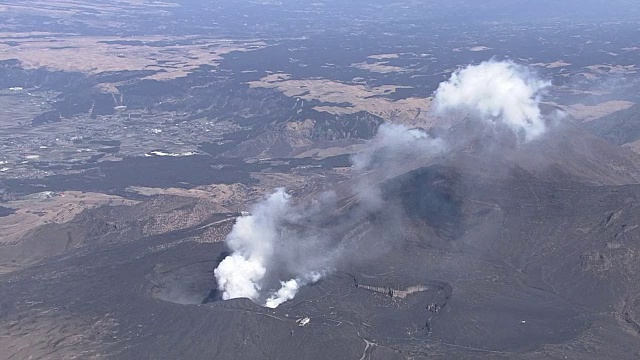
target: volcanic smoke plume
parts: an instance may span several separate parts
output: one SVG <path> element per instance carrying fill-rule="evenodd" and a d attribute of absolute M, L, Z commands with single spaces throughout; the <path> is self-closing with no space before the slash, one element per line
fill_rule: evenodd
<path fill-rule="evenodd" d="M 275 307 L 295 296 L 299 287 L 319 280 L 323 273 L 329 270 L 334 256 L 330 250 L 321 251 L 328 243 L 328 239 L 316 230 L 289 231 L 287 227 L 295 227 L 302 223 L 307 224 L 306 219 L 322 219 L 328 211 L 332 211 L 335 207 L 331 194 L 324 194 L 318 199 L 306 207 L 294 206 L 291 202 L 291 196 L 281 187 L 252 208 L 251 215 L 239 217 L 231 232 L 225 240 L 232 253 L 221 262 L 214 272 L 223 300 L 238 298 L 248 298 L 269 307 Z"/>
<path fill-rule="evenodd" d="M 314 283 L 333 270 L 338 261 L 358 255 L 346 248 L 332 227 L 340 226 L 329 219 L 337 210 L 334 193 L 323 193 L 309 204 L 296 205 L 282 187 L 253 207 L 250 215 L 239 217 L 231 232 L 225 240 L 232 253 L 221 262 L 214 272 L 222 299 L 247 298 L 265 306 L 274 308 L 294 297 L 301 286 Z M 365 146 L 364 151 L 353 158 L 355 173 L 361 173 L 371 170 L 386 170 L 391 162 L 401 161 L 406 158 L 437 153 L 443 148 L 441 140 L 432 138 L 422 130 L 409 128 L 402 125 L 384 124 L 380 128 L 377 136 Z M 352 190 L 361 203 L 352 211 L 363 214 L 378 211 L 384 203 L 378 185 L 357 181 Z"/>
<path fill-rule="evenodd" d="M 541 92 L 551 84 L 536 77 L 529 69 L 509 61 L 498 62 L 492 60 L 476 65 L 472 65 L 454 72 L 449 80 L 440 84 L 435 94 L 436 112 L 444 112 L 453 110 L 468 111 L 484 120 L 506 125 L 518 135 L 523 136 L 525 141 L 533 140 L 545 131 L 545 124 L 539 108 Z"/>
<path fill-rule="evenodd" d="M 352 251 L 340 236 L 339 225 L 332 218 L 338 209 L 334 193 L 324 193 L 308 204 L 294 204 L 285 189 L 280 188 L 253 207 L 250 215 L 240 217 L 225 240 L 232 253 L 221 262 L 214 272 L 222 299 L 248 298 L 264 306 L 274 308 L 295 297 L 300 287 L 316 282 L 335 269 L 336 264 L 348 262 L 367 255 Z M 489 61 L 456 71 L 447 82 L 441 83 L 435 95 L 437 112 L 454 111 L 468 112 L 489 124 L 502 124 L 526 141 L 536 138 L 546 130 L 539 107 L 540 93 L 550 84 L 537 78 L 525 68 L 510 62 Z M 384 198 L 378 182 L 393 174 L 393 168 L 407 159 L 429 157 L 447 150 L 443 139 L 433 138 L 421 129 L 412 129 L 403 125 L 383 124 L 378 130 L 376 137 L 367 143 L 361 152 L 352 158 L 354 172 L 360 179 L 354 182 L 352 191 L 359 201 L 351 211 L 359 216 L 382 211 L 395 211 L 388 200 Z M 375 176 L 358 176 L 376 170 Z"/>

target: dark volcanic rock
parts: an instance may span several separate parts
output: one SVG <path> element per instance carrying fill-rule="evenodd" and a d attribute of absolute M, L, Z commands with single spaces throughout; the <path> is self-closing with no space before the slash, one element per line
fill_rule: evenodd
<path fill-rule="evenodd" d="M 33 118 L 32 123 L 31 121 L 32 126 L 37 126 L 51 123 L 60 122 L 61 120 L 60 112 L 57 110 L 53 110 L 40 114 Z"/>

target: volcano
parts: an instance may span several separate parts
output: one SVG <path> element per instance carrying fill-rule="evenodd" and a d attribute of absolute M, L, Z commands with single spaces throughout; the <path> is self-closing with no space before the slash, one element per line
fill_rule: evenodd
<path fill-rule="evenodd" d="M 231 216 L 222 216 L 183 230 L 157 235 L 141 236 L 132 231 L 110 232 L 110 242 L 88 231 L 84 246 L 44 260 L 36 266 L 9 273 L 1 284 L 0 315 L 14 325 L 2 330 L 6 335 L 20 332 L 39 339 L 43 351 L 55 342 L 63 349 L 89 354 L 97 352 L 117 358 L 169 358 L 388 359 L 423 358 L 482 359 L 601 358 L 634 359 L 640 356 L 640 261 L 640 208 L 640 159 L 636 154 L 591 135 L 566 118 L 551 128 L 545 138 L 524 144 L 494 132 L 479 131 L 472 122 L 463 121 L 442 135 L 448 139 L 457 139 L 455 147 L 445 155 L 408 159 L 388 178 L 372 175 L 391 206 L 379 211 L 354 215 L 359 200 L 345 183 L 337 185 L 339 209 L 324 220 L 337 224 L 334 235 L 358 256 L 335 264 L 335 270 L 316 283 L 301 287 L 296 298 L 271 310 L 246 299 L 219 301 L 213 271 L 227 255 L 224 243 L 191 242 L 213 227 L 228 233 Z M 73 227 L 85 227 L 97 217 L 112 222 L 146 208 L 126 211 L 87 210 L 93 213 L 58 227 L 56 231 L 74 232 Z M 4 349 L 20 355 L 14 344 Z"/>

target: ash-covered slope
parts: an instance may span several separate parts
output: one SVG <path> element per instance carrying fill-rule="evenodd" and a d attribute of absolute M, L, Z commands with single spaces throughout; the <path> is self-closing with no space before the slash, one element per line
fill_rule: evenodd
<path fill-rule="evenodd" d="M 493 130 L 488 130 L 476 121 L 468 120 L 453 127 L 445 136 L 448 141 L 456 145 L 457 152 L 451 155 L 454 163 L 468 171 L 478 172 L 479 176 L 501 176 L 514 171 L 526 171 L 531 176 L 550 181 L 573 181 L 604 185 L 640 184 L 640 157 L 637 153 L 610 143 L 591 134 L 576 124 L 572 118 L 566 117 L 549 123 L 549 130 L 542 138 L 524 143 L 520 142 L 511 134 L 507 132 L 497 133 Z"/>
<path fill-rule="evenodd" d="M 543 358 L 565 354 L 583 358 L 609 356 L 599 337 L 620 337 L 615 358 L 633 358 L 638 350 L 628 336 L 637 331 L 637 308 L 633 303 L 638 296 L 635 284 L 638 275 L 637 252 L 637 205 L 638 187 L 594 187 L 569 183 L 548 182 L 516 175 L 497 181 L 484 181 L 450 169 L 437 166 L 414 171 L 389 184 L 389 196 L 400 195 L 405 213 L 402 219 L 403 231 L 388 242 L 381 258 L 350 271 L 355 277 L 360 289 L 385 288 L 404 290 L 423 285 L 425 290 L 381 306 L 367 315 L 372 338 L 403 339 L 406 345 L 419 347 L 424 356 L 438 353 L 426 351 L 411 340 L 446 348 L 448 358 L 463 357 L 451 348 L 462 347 L 473 351 L 494 351 L 510 358 Z M 374 222 L 360 227 L 365 236 L 360 249 L 367 252 L 367 241 L 381 231 Z M 593 337 L 594 350 L 582 352 L 580 348 L 590 343 L 583 339 Z M 414 300 L 422 296 L 422 307 L 411 307 Z M 405 309 L 396 313 L 385 308 L 395 306 Z M 435 280 L 445 288 L 432 285 Z"/>
<path fill-rule="evenodd" d="M 404 359 L 408 358 L 485 359 L 603 358 L 636 359 L 640 353 L 640 262 L 637 255 L 640 251 L 640 185 L 632 185 L 634 177 L 613 174 L 608 180 L 603 176 L 617 160 L 633 169 L 637 160 L 620 147 L 610 146 L 572 127 L 558 127 L 541 140 L 520 146 L 505 140 L 489 149 L 471 141 L 486 135 L 472 136 L 447 156 L 408 160 L 398 176 L 378 182 L 386 207 L 364 213 L 355 211 L 359 199 L 346 195 L 339 199 L 340 209 L 325 220 L 327 227 L 334 221 L 336 242 L 351 254 L 335 263 L 335 271 L 314 285 L 302 287 L 297 297 L 275 309 L 264 308 L 246 299 L 216 301 L 214 269 L 226 255 L 222 243 L 197 243 L 205 235 L 206 224 L 163 234 L 123 233 L 122 241 L 95 241 L 26 269 L 2 276 L 0 356 L 64 358 L 73 354 L 104 355 L 112 358 L 271 359 Z M 129 211 L 110 210 L 110 217 L 128 217 Z M 600 149 L 594 154 L 584 154 L 584 149 Z M 526 162 L 533 153 L 537 162 Z M 78 219 L 90 223 L 90 216 Z"/>
<path fill-rule="evenodd" d="M 595 120 L 584 123 L 584 127 L 596 135 L 601 137 L 614 144 L 621 145 L 634 142 L 640 139 L 640 105 L 634 105 L 627 109 L 621 110 L 614 113 Z"/>

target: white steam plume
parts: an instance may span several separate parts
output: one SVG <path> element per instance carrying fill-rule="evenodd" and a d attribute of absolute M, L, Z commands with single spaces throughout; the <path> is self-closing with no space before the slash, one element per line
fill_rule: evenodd
<path fill-rule="evenodd" d="M 440 84 L 435 94 L 436 112 L 443 112 L 454 110 L 470 111 L 484 120 L 503 123 L 519 135 L 524 135 L 525 142 L 534 139 L 545 131 L 545 124 L 539 108 L 541 92 L 552 84 L 539 79 L 526 68 L 509 61 L 496 61 L 492 60 L 476 65 L 472 65 L 454 72 L 449 80 Z"/>
<path fill-rule="evenodd" d="M 224 300 L 243 297 L 258 301 L 261 289 L 261 283 L 266 273 L 266 268 L 274 255 L 274 244 L 280 236 L 278 229 L 290 208 L 290 196 L 282 188 L 278 190 L 256 206 L 251 215 L 238 218 L 231 232 L 225 241 L 234 254 L 225 258 L 213 272 L 216 278 Z"/>
<path fill-rule="evenodd" d="M 414 128 L 410 128 L 404 125 L 384 123 L 379 127 L 375 138 L 368 142 L 364 150 L 352 157 L 352 162 L 355 170 L 360 171 L 378 167 L 383 167 L 387 165 L 391 162 L 399 162 L 409 157 L 413 157 L 440 152 L 444 149 L 444 142 L 440 139 L 430 137 L 427 133 L 420 129 Z"/>
<path fill-rule="evenodd" d="M 312 234 L 301 240 L 296 238 L 297 233 L 292 234 L 286 231 L 286 223 L 294 224 L 299 220 L 325 211 L 324 207 L 332 205 L 333 198 L 326 194 L 307 208 L 299 208 L 292 205 L 290 195 L 281 187 L 255 206 L 250 215 L 239 217 L 231 232 L 225 240 L 232 253 L 223 260 L 214 271 L 218 286 L 222 299 L 248 298 L 269 307 L 275 307 L 295 296 L 299 287 L 318 281 L 327 269 L 330 259 L 318 254 L 311 255 L 308 247 L 316 247 L 319 236 Z M 295 277 L 288 281 L 277 281 L 281 272 Z M 275 291 L 272 286 L 280 282 L 280 289 Z"/>
<path fill-rule="evenodd" d="M 281 288 L 276 292 L 271 295 L 266 301 L 265 306 L 271 308 L 275 308 L 285 302 L 290 300 L 294 298 L 298 291 L 300 287 L 308 284 L 317 282 L 321 279 L 323 275 L 318 272 L 312 272 L 303 278 L 299 278 L 281 282 Z"/>
<path fill-rule="evenodd" d="M 292 279 L 285 282 L 281 282 L 281 288 L 270 297 L 266 300 L 265 306 L 269 308 L 275 308 L 285 302 L 294 298 L 297 292 L 301 285 L 296 279 Z"/>
<path fill-rule="evenodd" d="M 233 254 L 224 259 L 214 271 L 215 276 L 218 282 L 218 288 L 223 291 L 222 296 L 223 301 L 236 298 L 248 298 L 254 300 L 259 298 L 261 288 L 260 283 L 266 272 L 264 264 L 256 259 L 250 259 L 240 254 Z"/>

